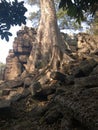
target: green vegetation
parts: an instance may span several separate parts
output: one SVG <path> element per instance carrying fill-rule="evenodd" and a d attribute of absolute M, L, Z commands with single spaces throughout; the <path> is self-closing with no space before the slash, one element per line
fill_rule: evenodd
<path fill-rule="evenodd" d="M 7 65 L 1 62 L 0 63 L 0 70 L 5 68 L 5 65 Z"/>
<path fill-rule="evenodd" d="M 74 1 L 70 0 L 61 0 L 60 3 L 59 8 L 63 8 L 63 10 L 66 10 L 68 15 L 76 19 L 77 21 L 77 22 L 81 23 L 82 19 L 83 21 L 85 17 L 84 13 L 85 15 L 85 12 L 88 12 L 93 15 L 94 15 L 98 7 L 98 0 L 92 0 L 94 1 L 90 0 L 72 0 Z"/>
<path fill-rule="evenodd" d="M 12 35 L 9 31 L 10 27 L 16 25 L 14 26 L 18 25 L 21 26 L 21 24 L 26 24 L 26 17 L 24 15 L 27 10 L 24 6 L 23 4 L 24 4 L 23 0 L 22 2 L 18 2 L 18 0 L 15 0 L 12 2 L 9 1 L 9 2 L 6 0 L 1 0 L 0 3 L 0 33 L 1 39 L 4 39 L 5 37 L 6 41 L 9 41 L 9 36 L 13 36 Z"/>
<path fill-rule="evenodd" d="M 5 67 L 6 67 L 6 64 L 5 64 L 1 62 L 0 63 L 0 80 L 3 80 Z"/>

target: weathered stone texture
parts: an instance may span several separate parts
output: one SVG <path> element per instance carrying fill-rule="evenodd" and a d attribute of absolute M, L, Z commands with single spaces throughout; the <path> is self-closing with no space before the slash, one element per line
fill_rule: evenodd
<path fill-rule="evenodd" d="M 95 41 L 93 36 L 86 33 L 79 33 L 77 36 L 78 41 L 77 44 L 78 52 L 80 55 L 84 53 L 87 54 L 89 54 L 96 53 L 98 48 L 98 42 Z"/>
<path fill-rule="evenodd" d="M 35 39 L 36 33 L 35 29 L 26 27 L 24 27 L 24 29 L 17 32 L 17 36 L 14 40 L 13 45 L 13 50 L 12 48 L 9 52 L 9 54 L 6 60 L 5 78 L 5 80 L 12 80 L 21 75 L 22 73 L 25 69 L 25 64 L 26 64 L 31 51 L 33 46 L 33 42 L 35 42 Z"/>

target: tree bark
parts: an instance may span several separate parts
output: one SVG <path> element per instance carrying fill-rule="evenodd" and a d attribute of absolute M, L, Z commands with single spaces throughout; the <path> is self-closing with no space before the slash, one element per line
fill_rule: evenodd
<path fill-rule="evenodd" d="M 66 54 L 66 46 L 63 40 L 62 39 L 59 28 L 58 29 L 56 13 L 54 2 L 54 0 L 40 0 L 41 12 L 41 16 L 39 25 L 37 33 L 37 43 L 35 49 L 34 51 L 33 49 L 33 55 L 33 71 L 36 68 L 43 68 L 47 66 L 48 65 L 51 69 L 55 70 L 59 70 L 60 69 L 63 62 L 68 62 L 72 59 Z"/>
<path fill-rule="evenodd" d="M 41 17 L 39 26 L 38 31 L 38 43 L 39 43 L 42 56 L 44 58 L 46 58 L 42 60 L 47 62 L 45 64 L 50 63 L 51 67 L 56 70 L 60 69 L 62 62 L 63 62 L 64 54 L 66 51 L 66 47 L 63 40 L 62 39 L 59 28 L 58 29 L 57 21 L 56 12 L 54 2 L 54 0 L 40 0 L 41 10 Z M 68 60 L 70 60 L 70 58 L 66 55 Z"/>

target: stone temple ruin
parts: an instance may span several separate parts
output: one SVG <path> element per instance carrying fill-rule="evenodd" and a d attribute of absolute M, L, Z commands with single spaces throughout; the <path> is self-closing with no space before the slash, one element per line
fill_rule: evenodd
<path fill-rule="evenodd" d="M 25 27 L 24 30 L 21 30 L 17 32 L 17 36 L 14 40 L 13 45 L 13 49 L 11 50 L 9 50 L 9 54 L 6 59 L 6 63 L 5 76 L 5 80 L 10 80 L 14 79 L 19 76 L 23 73 L 25 69 L 25 65 L 27 64 L 28 60 L 29 57 L 33 46 L 33 44 L 35 41 L 36 35 L 36 31 L 34 29 Z"/>
<path fill-rule="evenodd" d="M 37 42 L 36 41 L 36 35 L 37 33 L 35 29 L 33 28 L 24 27 L 24 29 L 20 30 L 17 32 L 17 36 L 14 40 L 13 45 L 13 49 L 9 50 L 9 54 L 6 59 L 6 67 L 4 77 L 5 80 L 12 80 L 20 76 L 25 74 L 26 71 L 29 71 L 27 72 L 32 73 L 33 69 L 33 56 L 34 47 L 35 47 Z M 98 43 L 95 41 L 93 37 L 88 34 L 84 33 L 80 33 L 73 38 L 66 34 L 62 33 L 62 35 L 65 41 L 65 43 L 69 49 L 71 54 L 74 54 L 74 56 L 84 57 L 85 53 L 87 55 L 95 53 L 97 54 L 98 47 Z"/>

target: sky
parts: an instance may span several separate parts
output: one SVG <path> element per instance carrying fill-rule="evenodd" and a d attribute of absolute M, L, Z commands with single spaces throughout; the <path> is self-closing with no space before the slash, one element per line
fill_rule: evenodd
<path fill-rule="evenodd" d="M 11 27 L 10 32 L 14 35 L 9 38 L 9 42 L 8 42 L 4 40 L 0 39 L 0 62 L 6 63 L 6 58 L 8 55 L 9 50 L 12 49 L 13 42 L 15 37 L 16 37 L 16 32 L 22 28 L 19 26 L 13 26 L 15 27 Z M 30 13 L 30 12 L 38 10 L 38 8 L 36 6 L 32 7 L 30 5 L 26 4 L 24 4 L 25 6 L 28 10 L 25 15 L 26 16 L 28 17 Z M 27 24 L 25 24 L 29 27 L 33 26 L 32 25 L 32 22 L 31 24 L 30 20 L 27 20 Z M 18 0 L 20 1 L 22 0 Z"/>

